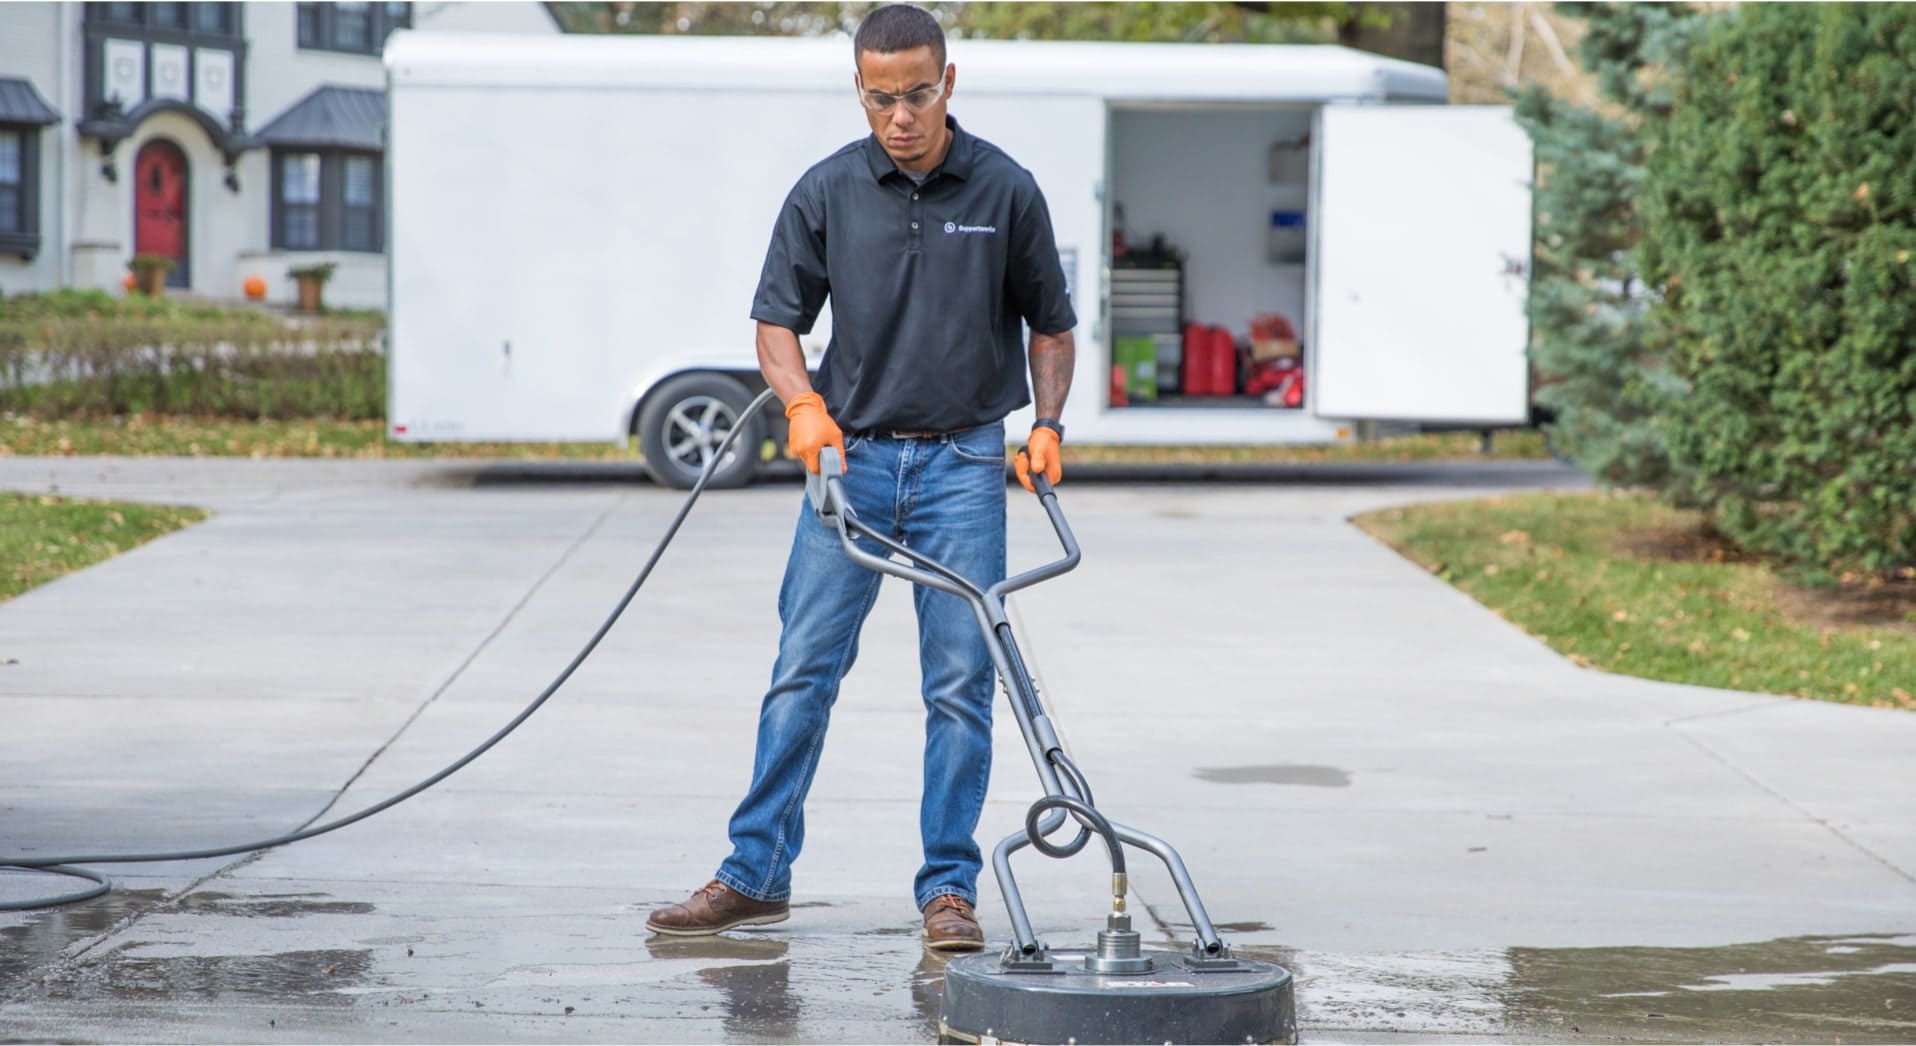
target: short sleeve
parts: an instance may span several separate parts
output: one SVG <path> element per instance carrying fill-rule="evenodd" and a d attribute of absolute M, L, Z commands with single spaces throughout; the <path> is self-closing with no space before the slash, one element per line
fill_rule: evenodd
<path fill-rule="evenodd" d="M 790 329 L 800 334 L 809 333 L 830 292 L 826 261 L 825 214 L 803 181 L 790 192 L 777 217 L 750 315 L 756 320 Z"/>
<path fill-rule="evenodd" d="M 1074 329 L 1077 321 L 1070 299 L 1047 205 L 1041 191 L 1034 184 L 1029 187 L 1029 195 L 1016 213 L 1007 276 L 1012 303 L 1031 330 L 1039 334 L 1054 335 Z"/>

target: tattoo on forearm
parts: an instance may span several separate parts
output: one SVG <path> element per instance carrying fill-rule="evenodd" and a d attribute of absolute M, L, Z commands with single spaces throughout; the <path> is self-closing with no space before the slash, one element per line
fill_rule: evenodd
<path fill-rule="evenodd" d="M 1072 378 L 1075 361 L 1075 348 L 1072 334 L 1068 332 L 1060 335 L 1032 335 L 1029 351 L 1029 361 L 1036 412 L 1039 417 L 1057 418 L 1061 416 Z"/>

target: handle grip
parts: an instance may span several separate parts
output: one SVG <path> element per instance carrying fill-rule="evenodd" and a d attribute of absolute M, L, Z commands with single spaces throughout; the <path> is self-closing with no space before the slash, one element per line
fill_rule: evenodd
<path fill-rule="evenodd" d="M 807 495 L 816 513 L 823 519 L 829 521 L 837 515 L 835 500 L 831 495 L 830 481 L 839 478 L 844 471 L 843 462 L 836 447 L 827 446 L 820 449 L 819 458 L 819 472 L 807 474 L 806 483 Z"/>
<path fill-rule="evenodd" d="M 1035 494 L 1041 499 L 1054 494 L 1054 488 L 1046 475 L 1040 470 L 1031 467 L 1027 472 L 1032 482 Z M 1025 455 L 1028 463 L 1029 459 L 1028 445 L 1021 445 L 1016 453 L 1020 455 Z"/>

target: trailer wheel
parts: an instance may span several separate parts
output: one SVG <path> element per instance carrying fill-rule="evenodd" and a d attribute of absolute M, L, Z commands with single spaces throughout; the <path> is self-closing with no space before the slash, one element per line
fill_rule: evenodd
<path fill-rule="evenodd" d="M 720 373 L 682 374 L 663 383 L 648 396 L 637 418 L 636 433 L 648 472 L 657 483 L 677 489 L 690 489 L 724 438 L 740 423 L 740 416 L 753 397 L 741 383 Z M 743 419 L 744 430 L 714 472 L 710 488 L 735 488 L 749 483 L 757 469 L 761 447 L 765 437 L 765 423 L 759 415 Z"/>

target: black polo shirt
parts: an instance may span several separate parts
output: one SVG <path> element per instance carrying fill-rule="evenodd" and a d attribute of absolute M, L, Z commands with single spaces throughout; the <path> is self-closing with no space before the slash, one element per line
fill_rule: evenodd
<path fill-rule="evenodd" d="M 967 133 L 948 117 L 952 139 L 946 159 L 919 185 L 897 169 L 874 135 L 848 145 L 808 170 L 789 193 L 776 223 L 752 311 L 752 318 L 807 334 L 829 296 L 833 310 L 833 334 L 814 385 L 845 432 L 887 429 L 951 431 L 994 422 L 1030 402 L 1021 321 L 1038 333 L 1059 334 L 1076 326 L 1045 200 L 1031 174 L 996 147 Z"/>

